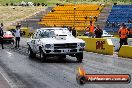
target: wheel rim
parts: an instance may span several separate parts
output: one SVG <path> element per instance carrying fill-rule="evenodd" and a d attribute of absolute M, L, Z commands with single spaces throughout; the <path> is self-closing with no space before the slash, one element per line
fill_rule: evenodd
<path fill-rule="evenodd" d="M 40 58 L 41 60 L 43 56 L 41 50 L 40 53 Z"/>
<path fill-rule="evenodd" d="M 30 49 L 28 49 L 28 53 L 30 56 L 31 53 Z"/>

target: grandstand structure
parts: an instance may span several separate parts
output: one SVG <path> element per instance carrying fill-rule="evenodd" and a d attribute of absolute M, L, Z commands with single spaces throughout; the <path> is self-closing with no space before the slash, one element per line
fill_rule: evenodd
<path fill-rule="evenodd" d="M 104 6 L 105 5 L 99 4 L 75 4 L 77 5 L 71 4 L 64 4 L 66 5 L 57 6 L 52 9 L 49 13 L 44 16 L 43 17 L 39 23 L 40 24 L 44 26 L 53 27 L 53 26 L 60 27 L 66 26 L 69 27 L 75 27 L 76 30 L 84 30 L 89 24 L 91 19 L 94 23 L 95 22 L 100 13 Z"/>
<path fill-rule="evenodd" d="M 120 26 L 120 24 L 125 23 L 126 24 L 128 28 L 132 27 L 132 23 L 128 21 L 132 20 L 132 5 L 113 5 L 112 9 L 109 16 L 108 17 L 104 31 L 105 30 L 111 32 L 117 32 Z"/>

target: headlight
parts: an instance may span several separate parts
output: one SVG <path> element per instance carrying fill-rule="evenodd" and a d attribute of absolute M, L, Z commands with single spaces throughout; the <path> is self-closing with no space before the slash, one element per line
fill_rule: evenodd
<path fill-rule="evenodd" d="M 85 46 L 85 43 L 80 43 L 80 46 L 83 47 Z"/>
<path fill-rule="evenodd" d="M 51 46 L 50 44 L 46 44 L 45 47 L 46 48 L 48 49 L 52 47 Z"/>

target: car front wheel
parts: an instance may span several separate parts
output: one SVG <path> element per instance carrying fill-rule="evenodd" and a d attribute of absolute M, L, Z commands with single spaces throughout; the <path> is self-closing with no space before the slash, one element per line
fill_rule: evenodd
<path fill-rule="evenodd" d="M 29 46 L 28 51 L 28 53 L 30 58 L 35 58 L 36 56 L 36 55 Z"/>
<path fill-rule="evenodd" d="M 39 50 L 39 57 L 41 62 L 44 62 L 46 60 L 46 56 L 41 48 Z"/>
<path fill-rule="evenodd" d="M 78 62 L 82 62 L 83 58 L 83 52 L 76 54 L 76 57 Z"/>

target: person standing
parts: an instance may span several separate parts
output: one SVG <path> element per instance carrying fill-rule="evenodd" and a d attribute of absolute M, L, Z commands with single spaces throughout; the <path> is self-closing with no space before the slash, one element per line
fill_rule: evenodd
<path fill-rule="evenodd" d="M 96 30 L 94 31 L 96 39 L 97 38 L 101 38 L 103 33 L 102 29 L 98 26 L 100 25 L 97 25 Z"/>
<path fill-rule="evenodd" d="M 89 37 L 95 38 L 94 37 L 94 29 L 95 27 L 92 21 L 90 21 L 90 26 L 88 27 L 89 29 Z"/>
<path fill-rule="evenodd" d="M 76 36 L 76 31 L 74 27 L 72 30 L 72 34 L 75 38 Z"/>
<path fill-rule="evenodd" d="M 2 48 L 3 49 L 4 49 L 3 42 L 4 42 L 3 39 L 4 32 L 3 31 L 3 23 L 1 23 L 0 30 L 0 41 Z"/>
<path fill-rule="evenodd" d="M 18 24 L 16 27 L 15 34 L 15 48 L 19 48 L 19 46 L 21 34 L 20 27 L 22 27 Z"/>
<path fill-rule="evenodd" d="M 123 45 L 128 45 L 127 39 L 128 37 L 129 32 L 125 24 L 123 23 L 118 32 L 120 39 L 120 46 L 119 51 L 121 47 Z"/>

